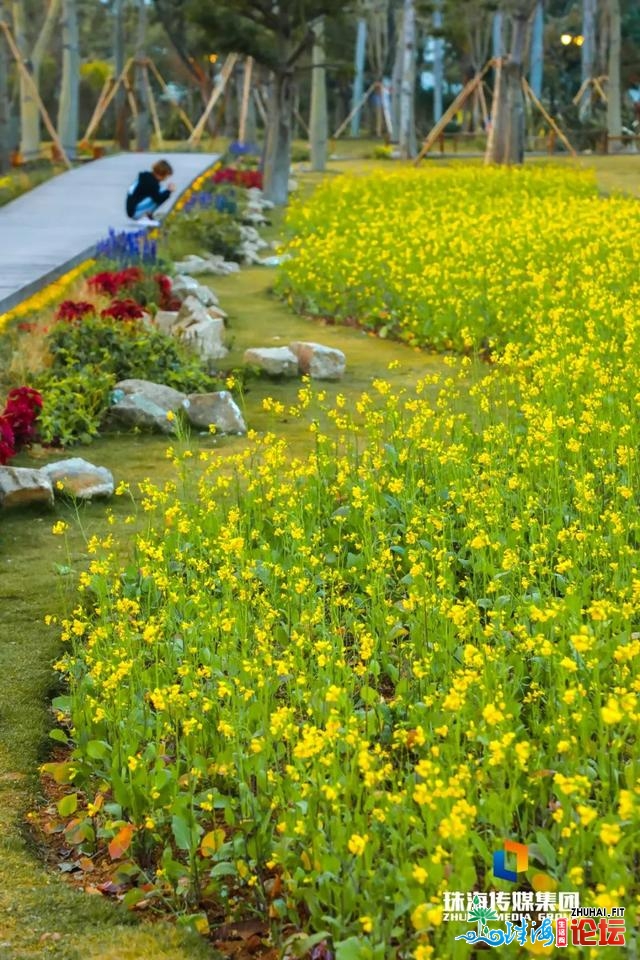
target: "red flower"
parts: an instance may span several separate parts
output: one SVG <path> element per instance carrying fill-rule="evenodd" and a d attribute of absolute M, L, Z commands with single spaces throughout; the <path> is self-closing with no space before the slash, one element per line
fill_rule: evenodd
<path fill-rule="evenodd" d="M 104 319 L 109 319 L 130 321 L 142 318 L 145 312 L 143 308 L 135 301 L 131 299 L 125 299 L 123 300 L 114 300 L 109 307 L 103 310 L 100 315 Z"/>
<path fill-rule="evenodd" d="M 213 174 L 211 179 L 214 184 L 230 184 L 243 187 L 247 189 L 252 188 L 257 188 L 262 189 L 263 185 L 263 175 L 261 171 L 255 170 L 241 170 L 230 167 L 225 167 L 217 171 Z"/>
<path fill-rule="evenodd" d="M 11 390 L 8 395 L 4 411 L 0 416 L 0 464 L 5 463 L 23 446 L 32 441 L 35 435 L 35 424 L 42 408 L 42 396 L 38 391 L 26 386 Z"/>
<path fill-rule="evenodd" d="M 15 444 L 15 440 L 12 428 L 8 418 L 4 415 L 0 415 L 0 465 L 3 465 L 16 454 Z"/>
<path fill-rule="evenodd" d="M 55 316 L 56 320 L 61 320 L 72 321 L 80 319 L 90 313 L 95 313 L 95 309 L 94 305 L 86 301 L 75 301 L 67 300 L 62 302 L 59 306 Z"/>
<path fill-rule="evenodd" d="M 143 279 L 143 273 L 141 269 L 137 267 L 131 267 L 118 271 L 107 271 L 95 275 L 88 280 L 89 287 L 99 293 L 104 295 L 113 297 L 122 289 L 132 286 Z"/>
<path fill-rule="evenodd" d="M 160 295 L 159 302 L 159 306 L 161 310 L 175 311 L 180 309 L 181 301 L 177 298 L 172 296 L 172 282 L 170 278 L 163 274 L 157 274 L 154 278 L 158 286 Z"/>

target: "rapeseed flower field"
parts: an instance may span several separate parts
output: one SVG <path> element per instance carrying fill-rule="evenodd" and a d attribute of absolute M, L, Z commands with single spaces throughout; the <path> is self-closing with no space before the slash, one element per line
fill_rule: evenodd
<path fill-rule="evenodd" d="M 389 960 L 469 957 L 459 925 L 443 921 L 444 896 L 457 891 L 513 890 L 491 874 L 492 855 L 509 839 L 528 845 L 534 891 L 578 891 L 583 906 L 624 906 L 632 930 L 640 893 L 636 863 L 640 803 L 639 702 L 640 614 L 638 406 L 640 215 L 631 200 L 599 198 L 589 175 L 550 169 L 499 172 L 465 168 L 331 181 L 291 215 L 296 234 L 280 282 L 294 301 L 316 312 L 353 316 L 413 343 L 457 349 L 445 372 L 400 393 L 377 379 L 352 408 L 340 394 L 332 406 L 306 383 L 289 414 L 309 422 L 309 454 L 295 459 L 277 435 L 250 435 L 246 450 L 226 457 L 175 445 L 176 482 L 143 489 L 149 528 L 136 537 L 134 557 L 125 569 L 113 537 L 92 541 L 79 606 L 62 627 L 69 650 L 57 665 L 70 689 L 55 705 L 70 728 L 72 759 L 49 770 L 71 784 L 67 806 L 79 843 L 108 840 L 115 857 L 132 850 L 141 873 L 129 901 L 162 894 L 189 905 L 212 901 L 233 913 L 250 903 L 280 931 L 306 929 L 339 960 Z M 473 350 L 489 344 L 492 356 L 481 377 L 470 377 Z"/>

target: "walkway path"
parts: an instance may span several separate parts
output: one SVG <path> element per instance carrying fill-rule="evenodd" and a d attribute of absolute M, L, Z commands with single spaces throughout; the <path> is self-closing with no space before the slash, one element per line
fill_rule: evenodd
<path fill-rule="evenodd" d="M 53 178 L 0 209 L 0 315 L 90 255 L 95 244 L 107 234 L 110 227 L 121 230 L 130 224 L 124 211 L 125 192 L 140 170 L 147 169 L 162 155 L 158 154 L 125 153 L 93 162 Z M 215 161 L 216 155 L 200 153 L 179 153 L 169 157 L 175 173 L 172 179 L 177 186 L 172 202 L 206 169 Z M 169 209 L 171 201 L 163 208 Z"/>

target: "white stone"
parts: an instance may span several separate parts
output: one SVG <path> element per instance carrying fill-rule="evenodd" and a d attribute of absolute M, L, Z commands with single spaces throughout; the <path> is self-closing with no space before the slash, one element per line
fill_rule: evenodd
<path fill-rule="evenodd" d="M 189 295 L 197 297 L 205 306 L 218 305 L 218 299 L 215 293 L 208 287 L 199 283 L 196 279 L 188 275 L 182 274 L 173 281 L 172 292 L 183 301 Z"/>
<path fill-rule="evenodd" d="M 249 208 L 243 215 L 243 220 L 255 225 L 264 226 L 268 224 L 268 220 L 266 218 L 263 213 L 254 211 Z"/>
<path fill-rule="evenodd" d="M 186 297 L 182 304 L 178 314 L 177 327 L 182 328 L 192 323 L 198 323 L 206 321 L 210 316 L 207 309 L 197 297 L 191 295 Z M 178 333 L 179 329 L 174 331 Z"/>
<path fill-rule="evenodd" d="M 173 328 L 178 321 L 179 313 L 178 311 L 167 311 L 159 310 L 153 319 L 153 323 L 160 331 L 166 335 L 171 335 Z"/>
<path fill-rule="evenodd" d="M 325 380 L 339 380 L 344 374 L 346 366 L 346 358 L 343 352 L 335 348 L 313 342 L 300 342 L 296 341 L 289 345 L 290 350 L 297 358 L 301 374 L 309 375 L 312 379 Z"/>
<path fill-rule="evenodd" d="M 174 262 L 173 267 L 176 273 L 194 276 L 210 272 L 209 264 L 209 260 L 197 255 L 189 255 L 182 260 Z"/>
<path fill-rule="evenodd" d="M 168 419 L 167 414 L 179 412 L 186 397 L 184 393 L 164 385 L 137 379 L 129 379 L 117 383 L 114 389 L 114 403 L 111 409 L 111 414 L 114 419 L 128 426 L 135 427 L 148 428 L 169 434 L 174 432 L 173 420 Z"/>
<path fill-rule="evenodd" d="M 224 327 L 224 321 L 219 318 L 208 317 L 207 319 L 180 328 L 180 339 L 197 352 L 201 358 L 207 360 L 224 358 L 229 350 L 223 345 Z"/>
<path fill-rule="evenodd" d="M 298 364 L 297 357 L 286 347 L 263 347 L 247 349 L 244 354 L 244 364 L 258 367 L 271 376 L 277 376 L 294 377 L 298 375 Z"/>
<path fill-rule="evenodd" d="M 207 308 L 194 297 L 188 297 L 182 305 L 177 323 L 173 328 L 173 335 L 179 337 L 197 351 L 203 359 L 220 359 L 226 356 L 228 351 L 223 342 L 225 329 L 223 316 L 213 316 L 212 312 L 217 308 Z"/>
<path fill-rule="evenodd" d="M 207 429 L 213 424 L 218 432 L 228 434 L 245 434 L 247 430 L 246 424 L 239 408 L 229 391 L 220 391 L 207 394 L 190 394 L 184 402 L 184 406 L 188 419 L 193 426 L 202 429 Z"/>
<path fill-rule="evenodd" d="M 53 501 L 53 488 L 50 480 L 42 471 L 28 468 L 20 468 L 4 466 L 0 466 L 0 505 L 4 508 L 26 506 L 36 504 L 52 505 Z"/>
<path fill-rule="evenodd" d="M 77 499 L 91 499 L 95 497 L 107 497 L 112 495 L 114 491 L 114 481 L 113 474 L 105 467 L 96 466 L 81 458 L 75 457 L 48 464 L 42 468 L 41 472 L 49 479 L 56 494 L 70 495 Z"/>

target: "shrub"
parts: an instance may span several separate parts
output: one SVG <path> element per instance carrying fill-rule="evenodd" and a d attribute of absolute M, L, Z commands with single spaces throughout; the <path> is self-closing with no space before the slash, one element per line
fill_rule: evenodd
<path fill-rule="evenodd" d="M 110 392 L 115 382 L 114 373 L 107 372 L 98 365 L 89 365 L 79 369 L 68 369 L 63 373 L 53 370 L 40 377 L 39 385 L 45 397 L 39 423 L 40 437 L 43 443 L 67 446 L 77 443 L 87 443 L 97 436 L 109 406 Z"/>
<path fill-rule="evenodd" d="M 154 328 L 145 326 L 135 320 L 126 323 L 115 322 L 107 317 L 85 317 L 81 323 L 57 324 L 48 336 L 48 345 L 52 358 L 52 372 L 59 378 L 95 365 L 118 380 L 132 378 L 138 378 L 159 382 L 180 390 L 193 391 L 206 389 L 211 381 L 199 360 L 183 344 Z"/>
<path fill-rule="evenodd" d="M 240 243 L 240 232 L 238 224 L 228 215 L 213 209 L 200 208 L 183 214 L 171 227 L 168 240 L 170 249 L 183 248 L 186 244 L 192 249 L 202 250 L 222 256 L 226 259 L 238 259 L 237 251 Z"/>
<path fill-rule="evenodd" d="M 291 161 L 294 163 L 310 161 L 310 146 L 303 144 L 296 144 L 292 147 L 291 156 Z"/>

